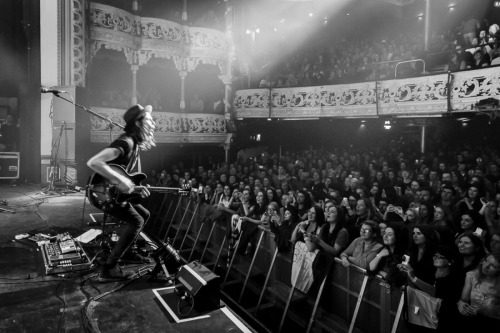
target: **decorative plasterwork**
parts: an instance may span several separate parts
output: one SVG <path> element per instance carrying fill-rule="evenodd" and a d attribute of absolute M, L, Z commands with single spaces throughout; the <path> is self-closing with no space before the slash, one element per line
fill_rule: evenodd
<path fill-rule="evenodd" d="M 73 38 L 72 39 L 72 62 L 71 85 L 74 85 L 84 87 L 85 85 L 85 13 L 84 0 L 72 0 L 72 14 L 71 21 Z"/>
<path fill-rule="evenodd" d="M 410 115 L 419 116 L 444 114 L 448 112 L 447 91 L 448 74 L 420 77 L 405 79 L 344 85 L 285 88 L 240 90 L 236 92 L 233 102 L 236 118 L 246 118 L 288 117 L 344 117 L 357 116 Z M 451 112 L 470 109 L 470 105 L 482 99 L 494 97 L 500 98 L 500 67 L 453 73 L 450 81 L 451 93 Z M 269 107 L 271 91 L 271 111 Z"/>
<path fill-rule="evenodd" d="M 172 59 L 178 71 L 194 71 L 199 63 L 217 65 L 223 74 L 227 68 L 228 55 L 231 48 L 231 44 L 225 33 L 213 29 L 184 26 L 174 22 L 156 18 L 146 18 L 133 15 L 125 11 L 113 7 L 91 2 L 90 13 L 91 56 L 94 56 L 101 47 L 121 51 L 125 53 L 128 62 L 132 65 L 145 65 L 152 57 Z"/>
<path fill-rule="evenodd" d="M 455 73 L 453 79 L 451 104 L 453 110 L 471 110 L 471 104 L 474 104 L 481 100 L 491 98 L 496 98 L 500 99 L 500 67 L 494 67 L 494 68 L 471 71 L 461 72 Z"/>
<path fill-rule="evenodd" d="M 155 136 L 156 141 L 161 143 L 184 142 L 209 143 L 223 143 L 227 137 L 225 115 L 207 114 L 187 114 L 164 112 L 154 112 L 153 117 L 156 123 Z M 109 142 L 109 122 L 95 116 L 91 116 L 91 142 Z M 125 110 L 110 108 L 103 108 L 97 107 L 92 110 L 105 117 L 124 126 L 123 115 Z M 119 127 L 115 127 L 111 130 L 113 138 L 117 137 L 123 130 Z"/>

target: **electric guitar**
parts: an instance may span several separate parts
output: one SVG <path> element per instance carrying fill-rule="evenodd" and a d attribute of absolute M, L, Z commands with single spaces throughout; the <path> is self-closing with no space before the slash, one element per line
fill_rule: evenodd
<path fill-rule="evenodd" d="M 139 184 L 148 177 L 144 174 L 139 172 L 130 174 L 121 166 L 113 164 L 108 165 L 115 171 L 131 180 L 135 185 L 134 189 L 132 193 L 123 193 L 117 184 L 112 184 L 104 177 L 97 173 L 93 174 L 90 179 L 87 191 L 87 197 L 92 205 L 104 212 L 116 205 L 121 205 L 127 202 L 134 204 L 140 203 L 141 199 L 140 193 L 145 187 L 151 192 L 159 192 L 164 193 L 173 192 L 177 192 L 181 195 L 187 195 L 191 192 L 191 188 L 187 183 L 183 188 L 167 187 L 147 187 Z"/>

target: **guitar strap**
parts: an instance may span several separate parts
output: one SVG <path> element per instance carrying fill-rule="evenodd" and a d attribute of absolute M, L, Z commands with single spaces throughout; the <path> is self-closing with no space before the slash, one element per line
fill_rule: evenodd
<path fill-rule="evenodd" d="M 126 168 L 127 172 L 129 172 L 130 173 L 135 167 L 137 163 L 138 166 L 138 172 L 141 172 L 141 167 L 139 151 L 139 147 L 136 143 L 134 151 L 130 160 Z"/>

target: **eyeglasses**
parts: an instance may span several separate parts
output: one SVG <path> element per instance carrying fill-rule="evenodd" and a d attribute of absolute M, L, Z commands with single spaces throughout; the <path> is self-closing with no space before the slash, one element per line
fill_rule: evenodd
<path fill-rule="evenodd" d="M 433 257 L 433 259 L 439 259 L 437 260 L 442 259 L 447 259 L 446 257 L 438 254 L 435 254 Z"/>
<path fill-rule="evenodd" d="M 362 233 L 367 233 L 372 232 L 372 230 L 367 228 L 361 228 L 360 231 Z"/>

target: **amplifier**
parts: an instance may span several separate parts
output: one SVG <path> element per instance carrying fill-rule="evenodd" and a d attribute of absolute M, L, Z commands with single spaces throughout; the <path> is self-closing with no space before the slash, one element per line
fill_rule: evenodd
<path fill-rule="evenodd" d="M 0 152 L 0 179 L 19 179 L 20 156 L 20 152 Z"/>
<path fill-rule="evenodd" d="M 194 261 L 186 265 L 182 266 L 176 276 L 176 278 L 185 289 L 187 289 L 194 298 L 194 308 L 198 311 L 207 311 L 216 309 L 220 307 L 220 277 L 198 262 Z"/>

